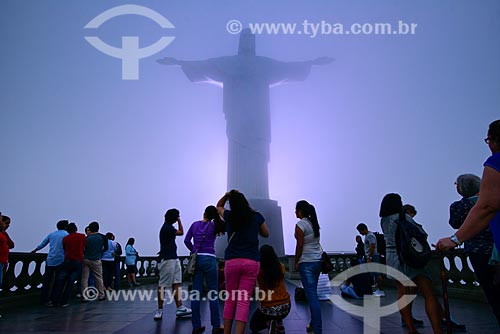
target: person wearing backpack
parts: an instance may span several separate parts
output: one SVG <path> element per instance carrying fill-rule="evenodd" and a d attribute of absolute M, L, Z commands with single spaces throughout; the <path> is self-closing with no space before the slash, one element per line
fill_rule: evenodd
<path fill-rule="evenodd" d="M 111 286 L 113 281 L 113 277 L 114 277 L 116 273 L 115 258 L 116 244 L 114 235 L 112 232 L 108 232 L 104 235 L 106 236 L 106 241 L 105 241 L 108 245 L 108 249 L 104 252 L 101 259 L 103 271 L 103 281 L 105 290 L 112 290 Z"/>
<path fill-rule="evenodd" d="M 457 331 L 465 332 L 467 327 L 463 324 L 455 320 L 451 314 L 450 319 L 452 330 Z M 403 207 L 403 211 L 412 218 L 416 217 L 417 212 L 416 208 L 410 204 L 404 204 Z M 444 316 L 444 309 L 441 304 L 439 304 L 442 317 L 442 329 L 446 328 L 446 320 Z M 423 321 L 412 317 L 412 320 L 415 326 L 420 327 L 424 325 Z M 406 325 L 401 317 L 401 326 L 405 327 Z M 413 302 L 410 305 L 410 309 L 411 311 L 411 306 Z"/>
<path fill-rule="evenodd" d="M 397 248 L 397 232 L 400 219 L 402 215 L 407 222 L 417 225 L 410 216 L 403 213 L 403 204 L 399 194 L 391 193 L 384 196 L 382 201 L 379 215 L 381 218 L 381 227 L 386 239 L 386 259 L 387 265 L 403 273 L 413 281 L 421 292 L 425 300 L 425 304 L 426 312 L 434 332 L 434 334 L 442 334 L 442 319 L 441 308 L 432 287 L 432 281 L 424 268 L 415 268 L 408 265 L 398 253 Z M 403 320 L 410 333 L 418 333 L 413 322 L 411 310 L 411 303 L 400 310 Z M 398 295 L 398 299 L 402 297 L 406 294 L 415 294 L 416 292 L 414 288 L 405 287 L 401 282 L 396 281 Z"/>

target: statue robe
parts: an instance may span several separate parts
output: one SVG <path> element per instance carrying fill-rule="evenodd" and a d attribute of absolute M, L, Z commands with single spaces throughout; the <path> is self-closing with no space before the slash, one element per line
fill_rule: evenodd
<path fill-rule="evenodd" d="M 226 121 L 226 132 L 228 140 L 228 168 L 227 189 L 237 189 L 243 192 L 248 199 L 269 199 L 268 172 L 268 165 L 270 158 L 271 126 L 269 93 L 270 87 L 290 81 L 302 81 L 308 76 L 311 66 L 309 62 L 281 62 L 265 57 L 249 55 L 235 55 L 215 58 L 199 61 L 186 61 L 182 63 L 182 69 L 185 74 L 192 82 L 210 83 L 223 87 L 223 110 Z"/>

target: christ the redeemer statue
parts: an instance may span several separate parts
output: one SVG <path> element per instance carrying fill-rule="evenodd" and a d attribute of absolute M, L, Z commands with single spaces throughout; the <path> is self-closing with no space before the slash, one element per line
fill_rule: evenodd
<path fill-rule="evenodd" d="M 281 233 L 279 246 L 270 240 L 279 255 L 283 253 L 283 239 L 282 232 L 281 211 L 276 202 L 269 199 L 268 168 L 270 157 L 271 128 L 269 91 L 270 87 L 291 81 L 301 81 L 306 79 L 309 74 L 312 65 L 322 65 L 330 63 L 333 59 L 324 56 L 311 61 L 295 62 L 282 62 L 269 58 L 256 55 L 255 35 L 251 33 L 249 29 L 244 29 L 240 35 L 238 54 L 233 56 L 226 56 L 196 61 L 186 61 L 168 57 L 158 60 L 159 63 L 166 65 L 180 65 L 184 73 L 192 82 L 209 83 L 223 87 L 223 110 L 226 121 L 226 132 L 228 140 L 228 149 L 227 190 L 236 189 L 244 193 L 254 208 L 263 213 L 271 231 Z M 275 202 L 271 206 L 269 202 Z"/>
<path fill-rule="evenodd" d="M 167 65 L 181 65 L 183 71 L 190 81 L 215 84 L 223 87 L 223 110 L 226 121 L 226 132 L 228 140 L 228 164 L 227 189 L 237 189 L 244 193 L 247 198 L 254 199 L 269 199 L 268 172 L 268 165 L 270 157 L 271 128 L 269 91 L 270 87 L 290 81 L 303 81 L 308 75 L 312 65 L 320 65 L 329 63 L 333 59 L 324 57 L 312 61 L 296 62 L 283 62 L 260 56 L 256 56 L 255 47 L 255 37 L 248 29 L 244 29 L 240 36 L 238 55 L 221 57 L 198 61 L 184 61 L 173 58 L 163 58 L 157 62 Z"/>

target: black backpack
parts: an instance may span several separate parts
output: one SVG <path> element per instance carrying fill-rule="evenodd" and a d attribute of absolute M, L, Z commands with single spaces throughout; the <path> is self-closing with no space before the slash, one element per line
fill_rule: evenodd
<path fill-rule="evenodd" d="M 407 220 L 405 213 L 400 213 L 397 223 L 396 237 L 395 237 L 397 253 L 401 264 L 405 263 L 407 265 L 413 268 L 424 268 L 430 260 L 432 255 L 432 252 L 429 244 L 427 241 L 427 234 L 419 224 Z"/>
<path fill-rule="evenodd" d="M 380 256 L 381 260 L 381 263 L 385 263 L 386 251 L 386 243 L 384 234 L 382 234 L 378 232 L 374 232 L 375 238 L 376 236 L 377 246 L 377 252 Z"/>

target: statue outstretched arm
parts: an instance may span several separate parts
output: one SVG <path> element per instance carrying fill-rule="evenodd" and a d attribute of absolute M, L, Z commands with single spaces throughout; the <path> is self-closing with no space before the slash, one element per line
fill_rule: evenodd
<path fill-rule="evenodd" d="M 224 69 L 226 62 L 224 57 L 215 58 L 203 60 L 182 60 L 172 57 L 166 57 L 156 60 L 159 64 L 171 66 L 181 66 L 183 71 L 190 81 L 195 82 L 202 82 L 215 84 L 220 86 L 226 76 Z"/>
<path fill-rule="evenodd" d="M 271 59 L 268 60 L 272 66 L 270 70 L 268 71 L 269 75 L 269 80 L 271 87 L 282 84 L 287 82 L 296 81 L 302 81 L 306 79 L 309 74 L 312 67 L 315 66 L 320 66 L 329 64 L 335 60 L 333 57 L 320 57 L 312 60 L 300 61 L 289 61 L 291 62 L 278 61 Z"/>
<path fill-rule="evenodd" d="M 182 66 L 185 62 L 186 61 L 179 60 L 173 57 L 163 57 L 165 58 L 158 59 L 157 62 L 163 65 L 178 65 Z"/>
<path fill-rule="evenodd" d="M 336 60 L 335 59 L 335 58 L 330 57 L 326 56 L 322 57 L 319 57 L 313 60 L 312 60 L 308 62 L 312 65 L 322 66 L 320 65 L 326 65 L 331 63 Z"/>

